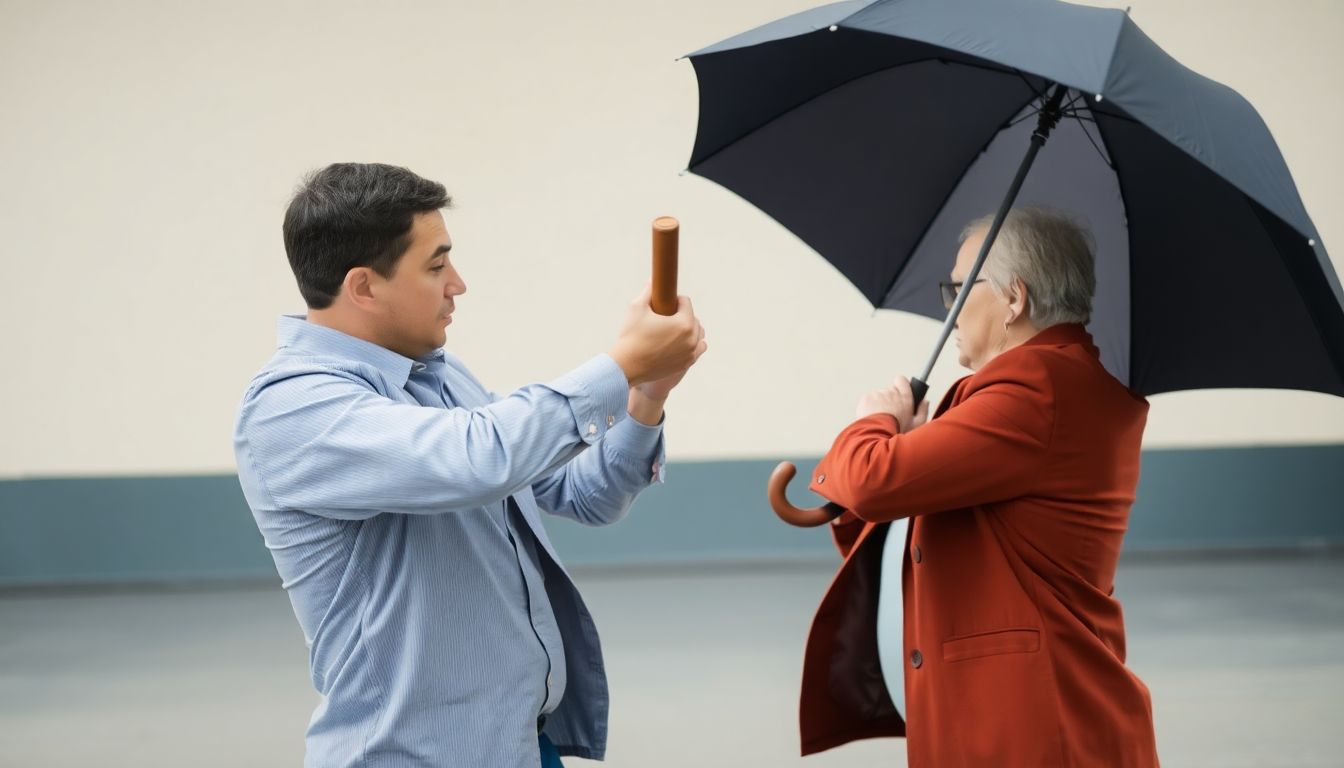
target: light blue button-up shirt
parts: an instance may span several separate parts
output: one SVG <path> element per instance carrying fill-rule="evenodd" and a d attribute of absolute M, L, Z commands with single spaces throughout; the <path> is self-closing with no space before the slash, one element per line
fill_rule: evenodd
<path fill-rule="evenodd" d="M 889 523 L 882 556 L 876 625 L 879 662 L 888 692 L 899 714 L 903 719 L 907 718 L 904 687 L 906 658 L 904 648 L 903 566 L 908 544 L 909 520 L 902 518 Z"/>
<path fill-rule="evenodd" d="M 539 520 L 542 511 L 598 526 L 622 518 L 638 491 L 662 478 L 662 428 L 644 426 L 627 416 L 628 383 L 613 359 L 603 354 L 548 384 L 528 385 L 501 399 L 484 389 L 459 360 L 442 352 L 417 360 L 297 317 L 280 318 L 278 351 L 247 388 L 235 426 L 235 450 L 242 488 L 275 562 L 309 646 L 312 681 L 323 698 L 307 730 L 307 766 L 538 766 L 537 720 L 562 753 L 598 759 L 604 755 L 609 701 L 598 633 L 580 595 L 560 564 Z"/>

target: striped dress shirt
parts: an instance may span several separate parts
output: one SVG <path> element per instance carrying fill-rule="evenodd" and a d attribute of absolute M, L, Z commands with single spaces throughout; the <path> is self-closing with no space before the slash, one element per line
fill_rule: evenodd
<path fill-rule="evenodd" d="M 279 321 L 279 349 L 246 390 L 236 421 L 234 443 L 241 485 L 282 579 L 309 647 L 311 679 L 322 699 L 307 729 L 307 766 L 442 766 L 528 768 L 539 766 L 538 731 L 541 726 L 562 754 L 601 759 L 605 750 L 609 701 L 600 644 L 591 616 L 546 536 L 541 511 L 595 526 L 621 519 L 638 491 L 663 478 L 662 427 L 647 427 L 627 416 L 628 381 L 610 356 L 601 355 L 548 384 L 528 385 L 503 398 L 486 391 L 459 360 L 441 351 L 417 360 L 294 316 Z"/>

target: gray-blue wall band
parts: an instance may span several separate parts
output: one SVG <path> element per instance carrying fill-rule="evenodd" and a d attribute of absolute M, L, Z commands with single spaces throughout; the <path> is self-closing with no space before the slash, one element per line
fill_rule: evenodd
<path fill-rule="evenodd" d="M 273 566 L 233 475 L 198 476 L 49 478 L 0 481 L 0 586 L 192 581 L 275 577 Z M 1344 444 L 1331 445 L 1151 450 L 1143 454 L 1142 480 L 1126 544 L 1127 551 L 1274 547 L 1344 543 Z M 644 492 L 626 520 L 606 528 L 588 528 L 561 520 L 548 521 L 548 530 L 559 552 L 569 565 L 697 562 L 827 556 L 833 552 L 827 531 L 792 529 L 775 518 L 764 501 L 764 485 L 775 460 L 675 461 L 668 466 L 667 483 Z M 813 504 L 801 478 L 794 483 L 795 503 Z M 804 479 L 816 461 L 795 460 Z"/>

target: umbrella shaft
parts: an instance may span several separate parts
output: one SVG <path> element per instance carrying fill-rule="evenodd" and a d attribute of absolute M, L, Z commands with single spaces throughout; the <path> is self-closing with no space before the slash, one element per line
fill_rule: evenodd
<path fill-rule="evenodd" d="M 1037 129 L 1032 135 L 1028 150 L 988 230 L 973 266 L 961 283 L 967 288 L 975 283 L 1006 217 L 1014 203 L 1037 155 L 1060 116 L 1060 106 L 1067 89 L 1062 85 L 1057 85 L 1040 113 Z M 964 289 L 959 291 L 944 323 L 933 351 L 921 373 L 916 380 L 920 386 L 916 387 L 916 405 L 921 401 L 933 368 L 954 328 L 970 291 Z"/>

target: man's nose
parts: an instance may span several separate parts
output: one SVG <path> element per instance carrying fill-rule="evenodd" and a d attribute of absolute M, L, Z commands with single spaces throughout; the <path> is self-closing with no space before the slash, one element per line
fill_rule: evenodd
<path fill-rule="evenodd" d="M 446 283 L 444 292 L 445 296 L 449 298 L 466 293 L 467 289 L 465 282 L 458 273 L 454 270 L 450 278 Z"/>

